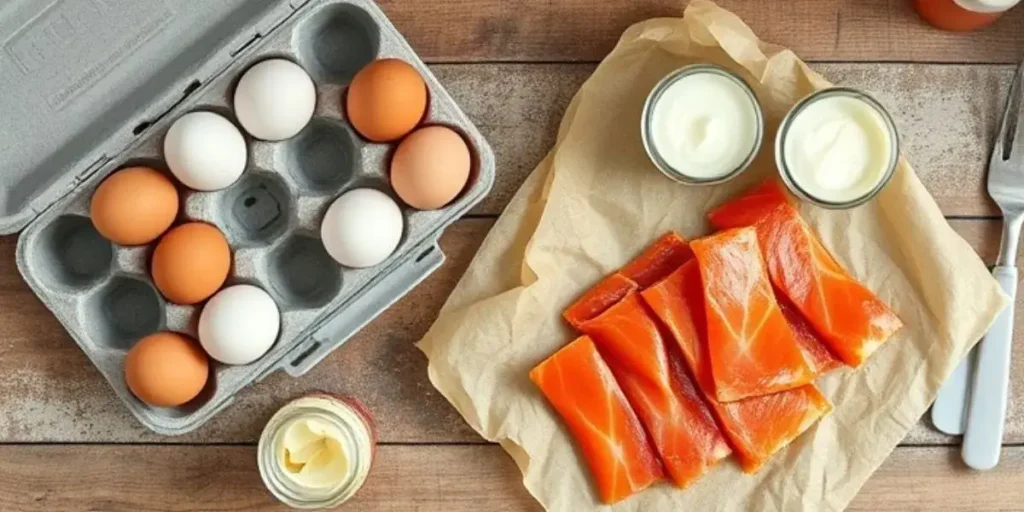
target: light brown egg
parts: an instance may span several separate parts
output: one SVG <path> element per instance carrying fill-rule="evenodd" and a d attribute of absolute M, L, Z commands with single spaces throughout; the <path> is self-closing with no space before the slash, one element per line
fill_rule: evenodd
<path fill-rule="evenodd" d="M 90 217 L 98 232 L 110 241 L 122 245 L 142 245 L 154 241 L 169 228 L 178 214 L 179 198 L 175 184 L 165 175 L 149 167 L 132 167 L 117 171 L 102 182 L 93 195 L 90 206 Z"/>
<path fill-rule="evenodd" d="M 155 406 L 168 407 L 183 405 L 197 396 L 205 386 L 209 375 L 209 363 L 208 356 L 196 342 L 180 334 L 171 332 L 160 332 L 148 336 L 138 341 L 128 353 L 125 359 L 125 382 L 133 394 L 145 403 Z"/>
<path fill-rule="evenodd" d="M 383 59 L 372 62 L 358 72 L 348 88 L 346 100 L 346 113 L 351 124 L 363 137 L 376 142 L 389 142 L 399 139 L 414 129 L 424 116 L 426 110 L 428 94 L 425 82 L 417 70 L 409 64 L 399 59 Z"/>
<path fill-rule="evenodd" d="M 154 283 L 163 296 L 173 303 L 187 305 L 199 303 L 213 295 L 224 283 L 230 270 L 231 255 L 227 240 L 217 227 L 204 223 L 194 222 L 181 225 L 172 229 L 159 241 L 153 255 L 151 267 Z"/>
<path fill-rule="evenodd" d="M 428 126 L 417 130 L 405 138 L 399 145 L 392 159 L 390 175 L 392 187 L 402 200 L 414 208 L 421 210 L 433 210 L 445 206 L 458 196 L 467 183 L 470 174 L 471 158 L 469 149 L 464 139 L 457 133 L 449 128 L 441 126 Z"/>

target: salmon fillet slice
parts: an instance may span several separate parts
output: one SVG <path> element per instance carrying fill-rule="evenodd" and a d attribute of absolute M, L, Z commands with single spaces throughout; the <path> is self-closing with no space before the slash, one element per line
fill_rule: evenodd
<path fill-rule="evenodd" d="M 685 364 L 676 347 L 667 344 L 655 320 L 637 293 L 631 293 L 597 317 L 583 324 L 581 328 L 595 343 L 649 435 L 656 451 L 675 485 L 684 488 L 696 481 L 716 463 L 730 454 L 731 450 L 715 422 L 711 412 L 685 370 Z"/>
<path fill-rule="evenodd" d="M 564 310 L 563 317 L 567 323 L 578 331 L 583 323 L 597 316 L 629 294 L 638 289 L 638 284 L 617 272 L 607 276 L 587 291 L 574 303 Z"/>
<path fill-rule="evenodd" d="M 793 333 L 794 337 L 807 365 L 816 377 L 823 375 L 844 365 L 842 361 L 836 358 L 829 350 L 826 345 L 814 331 L 809 323 L 784 295 L 775 290 L 775 295 L 777 302 Z"/>
<path fill-rule="evenodd" d="M 648 286 L 661 279 L 691 258 L 693 254 L 685 240 L 677 233 L 669 231 L 618 271 L 609 275 L 589 289 L 572 304 L 562 312 L 567 323 L 578 331 L 582 323 L 597 316 L 632 292 Z"/>
<path fill-rule="evenodd" d="M 761 254 L 755 228 L 738 228 L 693 241 L 690 245 L 698 262 L 704 290 L 708 346 L 717 400 L 727 402 L 784 391 L 810 383 L 814 376 L 804 359 L 786 319 L 778 306 Z"/>
<path fill-rule="evenodd" d="M 670 331 L 698 385 L 705 395 L 727 439 L 737 454 L 744 472 L 754 473 L 775 454 L 831 410 L 832 406 L 812 384 L 774 394 L 725 403 L 716 400 L 706 333 L 706 322 L 703 289 L 699 270 L 696 260 L 691 260 L 660 282 L 643 291 L 642 297 L 666 328 Z"/>
<path fill-rule="evenodd" d="M 901 327 L 902 323 L 889 307 L 872 292 L 846 272 L 827 250 L 788 200 L 777 181 L 770 180 L 740 197 L 723 205 L 710 213 L 709 217 L 715 228 L 724 229 L 751 225 L 755 227 L 772 282 L 792 303 L 836 356 L 849 366 L 858 367 Z"/>
<path fill-rule="evenodd" d="M 722 230 L 756 225 L 760 221 L 777 208 L 785 204 L 789 204 L 789 200 L 778 179 L 770 178 L 712 210 L 708 214 L 709 221 L 716 230 Z"/>
<path fill-rule="evenodd" d="M 638 284 L 640 289 L 644 289 L 660 280 L 678 268 L 684 263 L 693 257 L 693 252 L 683 237 L 675 232 L 668 232 L 657 240 L 637 257 L 621 269 L 619 273 Z"/>
<path fill-rule="evenodd" d="M 816 386 L 812 384 L 774 394 L 726 403 L 714 402 L 714 408 L 726 431 L 732 444 L 739 456 L 741 466 L 746 473 L 755 473 L 778 452 L 784 448 L 832 410 L 832 405 Z"/>
<path fill-rule="evenodd" d="M 529 375 L 562 418 L 576 442 L 592 473 L 600 499 L 605 503 L 614 503 L 644 489 L 664 477 L 664 472 L 639 421 L 607 365 L 601 358 L 592 340 L 583 335 L 557 352 L 534 368 Z"/>

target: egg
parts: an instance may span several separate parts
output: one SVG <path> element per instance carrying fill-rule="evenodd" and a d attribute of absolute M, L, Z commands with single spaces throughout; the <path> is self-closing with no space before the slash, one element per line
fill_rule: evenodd
<path fill-rule="evenodd" d="M 421 210 L 432 210 L 440 208 L 451 202 L 462 190 L 468 181 L 471 165 L 470 151 L 464 139 L 452 129 L 441 126 L 428 126 L 417 130 L 401 141 L 393 156 L 390 167 L 390 176 L 392 187 L 403 201 L 414 208 Z"/>
<path fill-rule="evenodd" d="M 97 231 L 105 238 L 117 244 L 130 246 L 147 244 L 156 239 L 169 228 L 177 216 L 179 207 L 179 196 L 174 183 L 162 173 L 147 167 L 131 167 L 117 171 L 102 182 L 93 195 L 90 204 L 90 217 Z"/>
<path fill-rule="evenodd" d="M 223 189 L 235 182 L 241 175 L 247 163 L 247 148 L 245 140 L 238 128 L 229 120 L 213 112 L 198 111 L 186 114 L 173 123 L 164 139 L 164 156 L 172 174 L 187 187 L 200 191 L 213 191 Z"/>
<path fill-rule="evenodd" d="M 349 191 L 337 198 L 326 211 L 321 227 L 321 237 L 328 254 L 339 263 L 348 267 L 359 268 L 372 267 L 382 262 L 395 251 L 402 237 L 404 223 L 401 211 L 396 203 L 387 195 L 375 189 L 363 188 Z"/>
<path fill-rule="evenodd" d="M 226 239 L 219 229 L 206 223 L 194 222 L 175 227 L 160 239 L 153 254 L 151 268 L 155 285 L 164 297 L 171 302 L 184 305 L 196 304 L 210 297 L 223 285 L 229 273 L 231 262 L 230 248 Z"/>
<path fill-rule="evenodd" d="M 160 332 L 148 336 L 138 341 L 129 351 L 124 361 L 125 382 L 131 392 L 142 401 L 150 405 L 161 407 L 172 407 L 182 405 L 190 401 L 200 393 L 208 380 L 209 372 L 209 362 L 207 356 L 195 342 L 180 334 L 172 332 Z"/>
<path fill-rule="evenodd" d="M 210 299 L 201 312 L 199 323 L 199 337 L 201 345 L 212 358 L 225 364 L 238 365 L 248 364 L 262 357 L 273 345 L 278 335 L 280 327 L 280 313 L 274 300 L 263 289 L 250 285 L 235 285 L 223 289 Z"/>
<path fill-rule="evenodd" d="M 259 139 L 270 141 L 278 141 L 290 138 L 299 133 L 312 118 L 316 103 L 316 91 L 313 81 L 305 70 L 296 63 L 283 59 L 270 59 L 257 63 L 245 72 L 239 81 L 234 93 L 234 110 L 240 124 L 250 134 Z"/>
<path fill-rule="evenodd" d="M 348 88 L 346 100 L 346 110 L 348 118 L 354 128 L 364 137 L 375 142 L 389 142 L 399 139 L 414 129 L 423 118 L 426 111 L 428 94 L 426 85 L 420 73 L 408 63 L 398 59 L 382 59 L 370 63 L 358 72 Z"/>

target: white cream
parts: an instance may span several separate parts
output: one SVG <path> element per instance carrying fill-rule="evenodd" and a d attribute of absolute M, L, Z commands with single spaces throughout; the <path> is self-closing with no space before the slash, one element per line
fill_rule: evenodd
<path fill-rule="evenodd" d="M 784 138 L 784 162 L 792 181 L 810 196 L 826 202 L 839 203 L 850 202 L 869 194 L 886 175 L 894 148 L 892 136 L 882 115 L 870 104 L 858 98 L 834 94 L 814 100 L 794 115 Z"/>
<path fill-rule="evenodd" d="M 683 77 L 670 84 L 662 93 L 653 106 L 650 130 L 651 142 L 655 151 L 672 169 L 685 176 L 700 179 L 712 179 L 725 176 L 742 165 L 756 146 L 759 120 L 756 105 L 744 88 L 729 77 L 714 72 L 698 72 Z"/>

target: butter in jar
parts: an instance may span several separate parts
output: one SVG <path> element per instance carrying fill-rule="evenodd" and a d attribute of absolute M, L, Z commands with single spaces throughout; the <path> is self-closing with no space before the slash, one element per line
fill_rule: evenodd
<path fill-rule="evenodd" d="M 326 394 L 314 394 L 293 401 L 281 408 L 269 421 L 260 438 L 258 449 L 258 466 L 264 484 L 279 501 L 294 508 L 309 509 L 333 508 L 349 500 L 364 484 L 373 462 L 376 438 L 374 425 L 365 407 L 354 399 Z"/>

